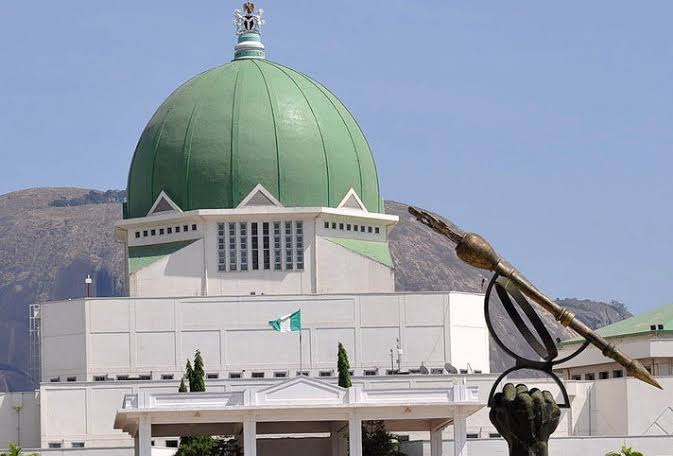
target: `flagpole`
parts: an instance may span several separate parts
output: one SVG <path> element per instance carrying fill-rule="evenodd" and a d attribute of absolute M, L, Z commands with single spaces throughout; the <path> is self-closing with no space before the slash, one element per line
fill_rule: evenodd
<path fill-rule="evenodd" d="M 300 327 L 299 332 L 299 347 L 300 367 L 300 375 L 303 376 L 303 361 L 302 336 L 302 331 Z"/>

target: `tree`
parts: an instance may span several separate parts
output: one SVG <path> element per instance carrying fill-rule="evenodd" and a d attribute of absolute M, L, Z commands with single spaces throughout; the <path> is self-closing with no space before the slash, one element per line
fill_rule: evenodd
<path fill-rule="evenodd" d="M 188 390 L 184 380 L 184 375 L 181 379 L 181 381 L 179 387 L 179 392 L 182 393 L 188 392 Z"/>
<path fill-rule="evenodd" d="M 383 421 L 369 421 L 362 424 L 362 442 L 363 456 L 406 456 L 399 451 L 399 446 L 397 436 L 388 432 L 385 428 Z"/>
<path fill-rule="evenodd" d="M 605 455 L 608 456 L 642 456 L 644 455 L 640 452 L 632 450 L 632 448 L 624 446 L 622 446 L 621 450 L 618 452 L 611 452 Z"/>
<path fill-rule="evenodd" d="M 338 360 L 337 364 L 338 374 L 338 385 L 344 388 L 348 388 L 352 386 L 349 361 L 348 354 L 340 341 L 338 344 Z"/>
<path fill-rule="evenodd" d="M 205 392 L 206 388 L 205 382 L 205 378 L 204 363 L 200 352 L 197 348 L 195 354 L 192 374 L 190 378 L 190 392 Z"/>
<path fill-rule="evenodd" d="M 179 448 L 175 456 L 218 456 L 223 453 L 223 441 L 219 439 L 208 436 L 186 436 L 181 438 Z M 185 373 L 181 380 L 179 388 L 179 392 L 187 392 L 187 387 L 185 383 L 185 378 L 187 378 L 190 392 L 206 392 L 204 362 L 199 350 L 196 349 L 193 366 L 191 361 L 187 360 L 185 368 Z"/>
<path fill-rule="evenodd" d="M 21 448 L 14 444 L 14 443 L 10 442 L 9 445 L 9 452 L 0 454 L 0 456 L 39 456 L 35 453 L 33 453 L 29 455 L 24 455 Z"/>

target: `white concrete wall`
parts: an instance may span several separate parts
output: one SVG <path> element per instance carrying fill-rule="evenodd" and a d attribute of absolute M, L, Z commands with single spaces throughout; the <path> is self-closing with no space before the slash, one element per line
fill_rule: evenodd
<path fill-rule="evenodd" d="M 489 336 L 483 312 L 483 296 L 478 294 L 454 292 L 450 294 L 450 321 L 449 326 L 451 338 L 451 346 L 450 355 L 451 363 L 458 369 L 470 368 L 485 373 L 490 372 L 489 359 Z"/>
<path fill-rule="evenodd" d="M 183 296 L 201 296 L 205 287 L 204 258 L 204 240 L 200 239 L 170 255 L 163 258 L 129 275 L 129 287 L 130 297 Z"/>
<path fill-rule="evenodd" d="M 86 335 L 85 308 L 83 300 L 53 302 L 41 307 L 41 338 L 40 343 L 42 380 L 47 381 L 58 378 L 65 382 L 68 376 L 79 376 L 81 380 L 86 371 Z"/>
<path fill-rule="evenodd" d="M 35 447 L 40 445 L 39 422 L 40 417 L 38 400 L 35 392 L 15 392 L 13 393 L 0 393 L 0 448 L 6 448 L 10 442 L 18 445 L 22 447 Z"/>
<path fill-rule="evenodd" d="M 394 270 L 365 256 L 361 255 L 323 238 L 319 237 L 317 241 L 317 265 L 316 269 L 318 293 L 342 293 L 346 292 L 359 293 L 367 293 L 394 292 Z"/>
<path fill-rule="evenodd" d="M 570 454 L 580 454 L 590 456 L 601 456 L 611 451 L 617 451 L 624 445 L 639 451 L 648 456 L 673 456 L 673 436 L 643 437 L 626 436 L 624 437 L 607 437 L 603 438 L 588 437 L 551 438 L 549 442 L 549 456 L 566 456 Z M 503 439 L 485 439 L 483 440 L 468 440 L 468 454 L 478 456 L 509 456 L 507 444 Z M 430 441 L 415 441 L 402 444 L 402 451 L 409 456 L 430 456 Z M 453 455 L 453 441 L 443 441 L 443 451 L 445 455 Z"/>
<path fill-rule="evenodd" d="M 46 337 L 43 341 L 43 382 L 58 377 L 65 382 L 68 376 L 76 376 L 78 381 L 102 375 L 108 376 L 150 374 L 157 380 L 163 375 L 181 376 L 186 359 L 199 348 L 204 356 L 207 371 L 223 378 L 231 372 L 264 372 L 267 377 L 279 371 L 294 373 L 299 369 L 299 338 L 297 333 L 283 334 L 272 331 L 267 322 L 301 308 L 303 323 L 303 367 L 317 377 L 322 370 L 334 370 L 337 344 L 341 341 L 348 350 L 352 368 L 360 375 L 364 369 L 378 368 L 381 375 L 390 367 L 390 350 L 399 338 L 403 350 L 402 369 L 416 369 L 423 363 L 427 368 L 442 368 L 447 361 L 460 369 L 472 368 L 487 373 L 489 364 L 487 328 L 474 306 L 480 295 L 428 293 L 301 296 L 258 296 L 207 298 L 95 299 L 80 301 L 43 304 L 43 325 Z M 67 345 L 49 345 L 51 340 L 70 340 Z M 452 333 L 459 342 L 451 345 Z M 70 357 L 75 349 L 77 364 Z"/>

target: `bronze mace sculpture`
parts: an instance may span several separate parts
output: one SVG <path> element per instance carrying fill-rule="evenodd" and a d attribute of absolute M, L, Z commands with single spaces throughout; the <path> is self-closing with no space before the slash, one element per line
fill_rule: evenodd
<path fill-rule="evenodd" d="M 473 233 L 461 234 L 442 221 L 427 212 L 409 206 L 409 212 L 421 222 L 436 232 L 448 238 L 456 244 L 456 253 L 459 258 L 468 264 L 476 268 L 492 271 L 509 280 L 525 295 L 554 316 L 563 326 L 571 328 L 601 351 L 603 355 L 612 359 L 627 369 L 628 374 L 658 388 L 663 389 L 655 379 L 643 366 L 639 361 L 630 358 L 620 351 L 612 344 L 576 318 L 574 314 L 567 309 L 559 305 L 540 291 L 519 272 L 500 257 L 489 243 L 480 235 Z"/>

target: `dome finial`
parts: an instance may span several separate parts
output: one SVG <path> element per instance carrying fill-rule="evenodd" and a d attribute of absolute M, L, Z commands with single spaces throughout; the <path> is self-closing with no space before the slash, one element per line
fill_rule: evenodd
<path fill-rule="evenodd" d="M 235 53 L 234 60 L 247 59 L 265 59 L 265 48 L 261 41 L 261 27 L 266 23 L 262 17 L 264 10 L 258 8 L 258 13 L 254 14 L 255 8 L 255 4 L 247 0 L 243 5 L 244 14 L 239 10 L 234 11 L 234 23 L 238 37 L 238 42 L 235 48 Z"/>

